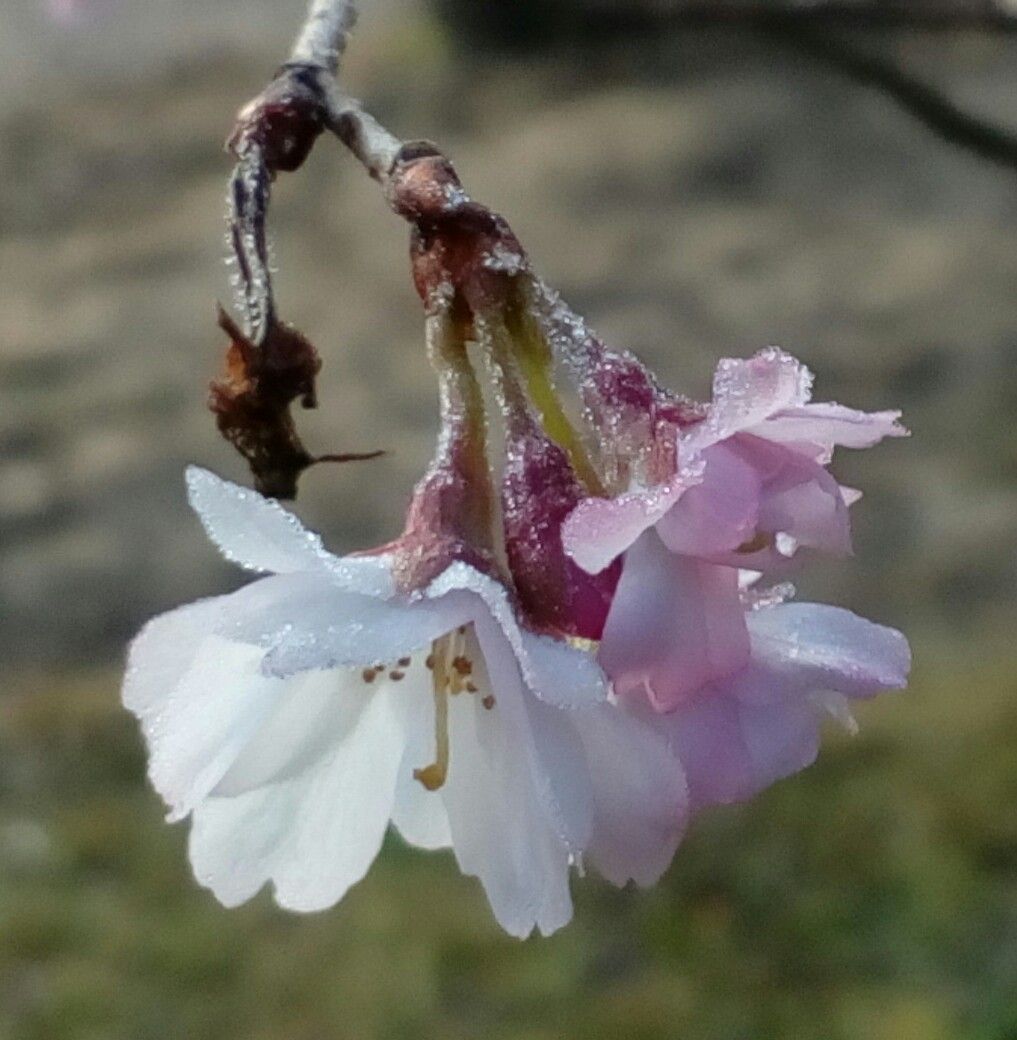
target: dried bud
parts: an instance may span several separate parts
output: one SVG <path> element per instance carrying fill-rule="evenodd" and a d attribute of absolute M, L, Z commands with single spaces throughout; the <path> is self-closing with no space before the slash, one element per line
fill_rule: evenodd
<path fill-rule="evenodd" d="M 290 410 L 291 403 L 299 399 L 304 408 L 316 407 L 315 378 L 322 364 L 313 345 L 292 326 L 277 322 L 272 323 L 261 347 L 255 346 L 220 306 L 217 321 L 230 338 L 224 373 L 211 384 L 209 406 L 216 417 L 218 429 L 248 462 L 258 491 L 274 498 L 291 499 L 296 496 L 297 479 L 302 471 L 319 461 L 350 461 L 377 457 L 381 452 L 316 457 L 307 452 L 298 437 Z"/>
<path fill-rule="evenodd" d="M 427 307 L 460 302 L 474 315 L 503 309 L 507 305 L 515 277 L 527 267 L 526 253 L 504 218 L 469 198 L 449 160 L 428 145 L 418 144 L 405 147 L 397 160 L 389 180 L 389 198 L 394 210 L 414 225 L 411 254 L 415 287 Z"/>

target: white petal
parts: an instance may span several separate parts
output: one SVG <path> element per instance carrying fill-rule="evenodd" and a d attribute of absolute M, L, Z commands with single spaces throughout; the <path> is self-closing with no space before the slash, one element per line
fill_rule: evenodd
<path fill-rule="evenodd" d="M 259 572 L 284 574 L 305 571 L 328 571 L 336 583 L 348 590 L 372 596 L 387 597 L 395 593 L 390 557 L 373 555 L 336 557 L 324 548 L 320 536 L 307 530 L 297 518 L 276 502 L 250 489 L 225 481 L 206 470 L 191 465 L 186 474 L 189 501 L 199 516 L 207 534 L 226 558 L 245 568 Z"/>
<path fill-rule="evenodd" d="M 130 645 L 122 692 L 123 705 L 140 717 L 157 713 L 172 690 L 190 667 L 204 638 L 218 626 L 224 617 L 229 596 L 221 596 L 195 602 L 155 617 L 146 624 Z"/>
<path fill-rule="evenodd" d="M 462 872 L 479 877 L 496 918 L 507 932 L 523 939 L 536 927 L 547 936 L 566 924 L 573 914 L 568 884 L 569 858 L 567 849 L 547 819 L 533 786 L 529 765 L 520 753 L 516 733 L 503 717 L 503 703 L 488 712 L 474 696 L 451 697 L 450 710 L 451 759 L 448 779 L 441 793 L 448 812 L 455 853 Z"/>
<path fill-rule="evenodd" d="M 440 790 L 436 792 L 427 791 L 414 777 L 414 770 L 423 768 L 435 761 L 436 752 L 434 699 L 432 688 L 433 674 L 425 668 L 426 680 L 416 682 L 411 696 L 405 698 L 407 717 L 407 742 L 396 785 L 392 822 L 409 844 L 426 849 L 450 848 L 452 841 L 447 814 Z M 421 667 L 415 660 L 403 684 L 414 681 L 413 670 Z"/>
<path fill-rule="evenodd" d="M 620 886 L 631 880 L 644 887 L 655 883 L 668 867 L 682 837 L 687 819 L 688 795 L 682 767 L 663 733 L 612 704 L 573 714 L 586 753 L 595 807 L 594 835 L 588 851 L 591 862 L 605 878 Z"/>
<path fill-rule="evenodd" d="M 229 638 L 262 646 L 265 654 L 263 669 L 267 674 L 284 677 L 303 671 L 390 663 L 429 647 L 433 640 L 469 621 L 482 605 L 465 593 L 436 601 L 399 596 L 387 600 L 348 591 L 336 583 L 328 573 L 301 573 L 264 578 L 242 589 L 230 597 L 221 631 Z"/>
<path fill-rule="evenodd" d="M 370 699 L 389 684 L 381 679 L 369 685 L 364 682 L 361 669 L 303 672 L 291 678 L 270 680 L 282 689 L 273 708 L 250 738 L 227 772 L 212 791 L 213 796 L 231 797 L 297 776 L 311 769 L 340 744 L 357 724 Z M 418 688 L 412 695 L 424 695 Z"/>
<path fill-rule="evenodd" d="M 149 749 L 149 773 L 152 784 L 171 808 L 171 818 L 181 818 L 218 782 L 275 703 L 282 689 L 279 683 L 264 678 L 260 673 L 261 652 L 255 647 L 237 644 L 208 633 L 222 613 L 224 597 L 183 608 L 151 621 L 132 644 L 123 695 L 125 705 L 139 718 Z"/>
<path fill-rule="evenodd" d="M 427 589 L 427 597 L 440 602 L 457 590 L 466 590 L 480 598 L 487 610 L 473 609 L 477 629 L 496 689 L 502 680 L 494 673 L 493 661 L 504 660 L 507 671 L 509 657 L 513 656 L 529 689 L 541 700 L 558 707 L 577 707 L 604 701 L 607 696 L 607 681 L 592 655 L 550 638 L 533 636 L 521 630 L 504 586 L 469 566 L 458 561 L 444 571 Z"/>
<path fill-rule="evenodd" d="M 224 480 L 199 467 L 190 466 L 186 473 L 189 501 L 199 516 L 208 535 L 227 559 L 253 571 L 282 573 L 320 569 L 331 555 L 324 549 L 320 537 L 306 530 L 297 518 L 278 504 L 254 491 Z"/>
<path fill-rule="evenodd" d="M 492 620 L 482 618 L 471 635 L 467 656 L 476 662 L 473 678 L 479 688 L 476 697 L 493 694 L 499 726 L 511 733 L 519 766 L 529 769 L 531 784 L 546 818 L 571 855 L 580 853 L 588 844 L 592 829 L 592 804 L 585 758 L 579 737 L 572 723 L 573 716 L 586 709 L 563 710 L 537 698 L 523 682 L 520 666 L 508 641 Z M 522 646 L 530 656 L 554 646 L 585 661 L 590 656 L 524 631 L 521 635 Z"/>
<path fill-rule="evenodd" d="M 557 834 L 572 855 L 577 856 L 588 847 L 592 836 L 594 811 L 589 768 L 580 735 L 576 728 L 576 720 L 603 708 L 599 705 L 575 711 L 567 711 L 549 706 L 533 697 L 525 696 L 523 700 L 528 718 L 530 737 L 532 741 L 532 769 L 538 798 Z"/>
<path fill-rule="evenodd" d="M 273 881 L 279 905 L 297 911 L 316 911 L 333 905 L 365 874 L 381 845 L 392 809 L 396 779 L 406 743 L 405 703 L 392 690 L 385 690 L 369 696 L 354 725 L 316 767 L 295 777 L 233 797 L 210 797 L 195 809 L 190 848 L 195 875 L 228 907 L 249 899 L 267 880 Z"/>

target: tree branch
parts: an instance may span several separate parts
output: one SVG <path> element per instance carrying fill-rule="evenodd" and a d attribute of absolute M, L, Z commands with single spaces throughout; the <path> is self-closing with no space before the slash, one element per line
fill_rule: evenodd
<path fill-rule="evenodd" d="M 878 89 L 939 137 L 982 158 L 1017 171 L 1017 136 L 1003 128 L 964 111 L 947 97 L 893 64 L 827 33 L 822 33 L 813 27 L 768 26 L 770 35 L 835 69 L 859 83 Z"/>
<path fill-rule="evenodd" d="M 931 31 L 968 29 L 1006 33 L 1017 32 L 1017 17 L 1013 10 L 994 0 L 860 0 L 821 0 L 781 2 L 761 0 L 674 0 L 670 3 L 620 4 L 615 0 L 602 0 L 584 9 L 597 28 L 660 30 L 664 26 L 675 28 L 720 25 L 761 27 L 767 25 L 839 27 L 872 30 L 909 29 Z"/>
<path fill-rule="evenodd" d="M 338 72 L 341 58 L 345 51 L 349 36 L 357 20 L 357 12 L 353 0 L 312 0 L 307 17 L 295 43 L 289 60 L 292 65 L 318 65 L 334 77 Z"/>

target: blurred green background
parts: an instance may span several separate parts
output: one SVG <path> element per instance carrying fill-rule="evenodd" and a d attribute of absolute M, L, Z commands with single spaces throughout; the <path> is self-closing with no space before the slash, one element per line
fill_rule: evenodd
<path fill-rule="evenodd" d="M 125 642 L 148 615 L 243 580 L 215 557 L 183 502 L 182 467 L 193 460 L 240 480 L 243 469 L 216 436 L 203 401 L 221 349 L 212 304 L 228 295 L 221 226 L 227 165 L 220 146 L 236 107 L 259 89 L 287 49 L 303 3 L 105 0 L 74 24 L 54 24 L 37 0 L 7 0 L 0 12 L 0 933 L 0 1039 L 24 1040 L 361 1040 L 436 1037 L 758 1040 L 1009 1040 L 1017 1036 L 1017 259 L 1015 176 L 944 145 L 885 100 L 769 38 L 741 28 L 554 34 L 541 19 L 554 5 L 518 5 L 526 31 L 499 6 L 368 1 L 346 79 L 398 133 L 441 141 L 473 193 L 508 216 L 541 271 L 609 340 L 642 353 L 672 386 L 703 396 L 716 358 L 778 342 L 815 368 L 818 396 L 870 409 L 903 407 L 914 438 L 837 462 L 838 475 L 867 494 L 856 510 L 856 559 L 816 566 L 802 590 L 908 631 L 917 652 L 912 690 L 865 706 L 860 737 L 832 736 L 819 765 L 747 806 L 716 811 L 697 822 L 665 881 L 651 892 L 616 892 L 593 877 L 576 881 L 577 919 L 561 935 L 520 945 L 498 933 L 475 882 L 459 877 L 449 856 L 412 853 L 393 839 L 369 877 L 335 911 L 306 918 L 278 912 L 267 897 L 228 913 L 190 879 L 183 826 L 168 827 L 147 784 L 135 724 L 118 706 L 118 671 Z M 407 277 L 405 232 L 356 165 L 324 139 L 302 174 L 278 182 L 273 213 L 281 311 L 310 335 L 325 356 L 320 412 L 302 417 L 311 450 L 390 449 L 370 467 L 311 471 L 298 510 L 340 552 L 378 543 L 397 532 L 408 492 L 431 450 L 434 409 L 417 308 Z M 1017 40 L 960 32 L 859 38 L 980 113 L 1017 129 Z"/>

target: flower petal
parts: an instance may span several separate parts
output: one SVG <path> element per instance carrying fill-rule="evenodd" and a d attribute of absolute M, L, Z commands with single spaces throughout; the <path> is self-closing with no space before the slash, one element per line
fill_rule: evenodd
<path fill-rule="evenodd" d="M 395 591 L 389 562 L 385 556 L 350 556 L 338 558 L 324 549 L 320 536 L 307 530 L 296 517 L 277 503 L 252 490 L 221 479 L 207 470 L 192 465 L 186 472 L 189 499 L 209 537 L 227 559 L 247 569 L 264 573 L 285 573 L 328 570 L 342 587 L 367 595 L 390 596 Z"/>
<path fill-rule="evenodd" d="M 582 568 L 592 574 L 599 573 L 638 539 L 642 533 L 657 523 L 689 489 L 699 483 L 703 472 L 701 463 L 686 469 L 668 483 L 650 488 L 638 488 L 612 499 L 588 498 L 580 502 L 565 521 L 562 530 L 563 545 L 567 554 Z"/>
<path fill-rule="evenodd" d="M 831 402 L 807 404 L 778 411 L 749 432 L 776 442 L 803 442 L 820 446 L 828 458 L 835 446 L 862 449 L 872 447 L 885 438 L 908 436 L 908 432 L 899 422 L 901 414 L 898 410 L 869 413 L 849 408 Z"/>
<path fill-rule="evenodd" d="M 552 933 L 571 920 L 572 906 L 568 883 L 569 855 L 540 803 L 525 756 L 520 756 L 516 730 L 505 718 L 501 702 L 488 712 L 474 695 L 450 698 L 451 762 L 447 781 L 441 793 L 448 812 L 455 854 L 462 872 L 479 877 L 497 920 L 509 934 L 524 938 L 536 927 L 544 936 Z"/>
<path fill-rule="evenodd" d="M 673 552 L 691 556 L 708 557 L 733 551 L 754 537 L 760 506 L 761 480 L 754 466 L 726 444 L 717 444 L 707 449 L 703 456 L 705 469 L 702 483 L 690 488 L 657 523 L 657 531 L 664 544 Z"/>
<path fill-rule="evenodd" d="M 269 576 L 247 586 L 230 597 L 226 620 L 220 631 L 231 638 L 263 647 L 264 653 L 263 672 L 284 678 L 302 671 L 390 663 L 428 648 L 432 641 L 459 626 L 470 622 L 478 607 L 476 599 L 464 593 L 438 600 L 414 599 L 405 596 L 383 599 L 344 590 L 328 573 Z"/>
<path fill-rule="evenodd" d="M 669 716 L 660 716 L 659 726 L 669 734 L 674 748 L 685 766 L 692 806 L 697 810 L 711 804 L 725 804 L 747 800 L 778 780 L 804 769 L 816 759 L 820 744 L 820 714 L 804 696 L 781 697 L 775 688 L 757 694 L 758 704 L 744 702 L 723 687 L 706 691 L 692 704 Z M 753 672 L 752 682 L 772 683 L 772 677 Z"/>
<path fill-rule="evenodd" d="M 153 619 L 132 643 L 123 693 L 124 704 L 139 718 L 149 751 L 149 775 L 153 785 L 170 807 L 172 820 L 181 818 L 216 785 L 275 703 L 283 688 L 260 674 L 261 650 L 208 634 L 222 615 L 228 596 L 191 605 Z"/>
<path fill-rule="evenodd" d="M 826 605 L 786 603 L 752 612 L 747 619 L 752 642 L 753 659 L 785 683 L 800 689 L 829 689 L 855 697 L 867 697 L 883 690 L 904 688 L 910 668 L 910 652 L 907 641 L 900 632 L 865 620 L 846 610 Z"/>
<path fill-rule="evenodd" d="M 646 532 L 628 552 L 623 573 L 600 648 L 599 659 L 621 697 L 645 693 L 658 710 L 672 710 L 701 686 L 737 672 L 748 661 L 749 641 L 738 586 L 738 570 L 716 566 L 670 553 L 654 532 Z"/>
<path fill-rule="evenodd" d="M 252 490 L 222 479 L 202 468 L 190 466 L 185 473 L 190 504 L 197 513 L 208 535 L 228 560 L 253 571 L 282 573 L 320 569 L 331 555 L 324 549 L 320 537 L 306 530 L 296 517 L 271 500 Z"/>
<path fill-rule="evenodd" d="M 313 768 L 332 752 L 356 725 L 369 700 L 397 685 L 383 672 L 369 683 L 365 681 L 361 668 L 301 672 L 291 678 L 272 680 L 284 688 L 272 711 L 268 714 L 212 792 L 214 796 L 233 797 L 257 788 L 292 778 Z M 404 679 L 393 694 L 410 703 L 431 701 L 430 674 L 419 660 L 414 667 L 406 670 Z"/>
<path fill-rule="evenodd" d="M 683 442 L 689 452 L 697 452 L 734 434 L 751 428 L 779 412 L 806 404 L 810 396 L 813 377 L 807 368 L 790 355 L 776 348 L 768 348 L 747 359 L 726 358 L 719 362 L 714 378 L 712 403 L 706 421 L 691 428 Z"/>
<path fill-rule="evenodd" d="M 308 912 L 332 906 L 364 875 L 379 850 L 392 810 L 396 778 L 405 747 L 407 725 L 402 701 L 390 690 L 368 697 L 353 726 L 316 767 L 297 776 L 232 797 L 209 797 L 195 809 L 190 842 L 191 859 L 198 881 L 213 891 L 223 904 L 231 907 L 247 900 L 268 880 L 274 881 L 277 903 L 289 909 Z"/>
<path fill-rule="evenodd" d="M 540 699 L 556 707 L 582 707 L 605 700 L 607 696 L 607 680 L 592 654 L 571 647 L 557 640 L 524 632 L 519 626 L 513 606 L 503 585 L 465 563 L 457 562 L 448 568 L 428 587 L 426 594 L 429 600 L 439 603 L 460 591 L 473 593 L 484 604 L 476 603 L 472 614 L 485 658 L 491 668 L 496 660 L 503 662 L 505 676 L 510 674 L 518 667 L 529 690 Z M 504 680 L 491 672 L 496 686 Z"/>
<path fill-rule="evenodd" d="M 407 713 L 407 742 L 396 785 L 392 822 L 407 843 L 423 849 L 434 850 L 451 846 L 452 838 L 447 813 L 441 791 L 428 791 L 414 776 L 414 771 L 434 763 L 436 754 L 434 697 L 430 688 L 425 691 L 414 689 L 413 694 L 405 697 L 405 709 Z M 433 681 L 432 673 L 428 672 L 428 688 Z"/>
<path fill-rule="evenodd" d="M 689 798 L 682 766 L 663 735 L 650 724 L 634 717 L 613 703 L 575 714 L 575 723 L 581 735 L 586 754 L 594 801 L 594 835 L 587 851 L 591 862 L 601 875 L 619 887 L 631 880 L 644 887 L 656 882 L 669 865 L 685 830 Z"/>

